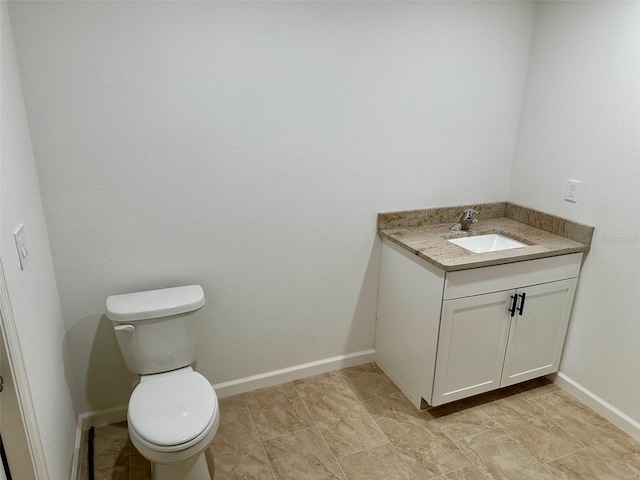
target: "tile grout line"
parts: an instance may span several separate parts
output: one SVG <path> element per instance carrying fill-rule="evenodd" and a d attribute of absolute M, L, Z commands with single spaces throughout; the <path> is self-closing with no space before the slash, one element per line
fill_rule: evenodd
<path fill-rule="evenodd" d="M 384 439 L 386 439 L 386 442 L 376 446 L 361 450 L 360 452 L 354 452 L 350 455 L 352 455 L 356 453 L 360 453 L 373 448 L 377 448 L 390 443 L 396 452 L 395 447 L 373 417 L 369 412 L 364 405 L 362 400 L 358 397 L 356 393 L 343 376 L 342 378 L 347 386 L 354 394 L 360 406 L 364 412 L 371 420 Z M 344 457 L 348 455 L 344 455 Z"/>
<path fill-rule="evenodd" d="M 387 440 L 389 445 L 391 446 L 393 450 L 403 463 L 405 465 L 406 465 L 410 472 L 415 475 L 415 473 L 405 458 L 401 455 L 396 446 L 386 435 L 378 423 L 375 416 L 369 414 L 378 428 L 379 428 Z M 367 401 L 392 395 L 397 392 L 394 393 L 382 395 L 367 400 Z M 432 416 L 429 421 L 434 421 Z M 437 428 L 441 429 L 440 426 L 436 424 Z M 363 404 L 363 408 L 367 409 Z M 372 448 L 378 448 L 377 446 Z M 451 473 L 450 471 L 446 473 Z"/>
<path fill-rule="evenodd" d="M 530 399 L 523 395 L 522 392 L 517 393 L 518 396 L 532 407 L 533 407 L 534 411 L 538 412 L 540 417 L 543 417 L 553 425 L 563 432 L 569 437 L 583 447 L 545 462 L 538 460 L 541 464 L 546 465 L 554 461 L 567 456 L 572 455 L 589 447 L 586 445 L 573 435 L 567 431 L 560 425 L 547 415 L 530 400 L 538 399 L 556 393 L 556 391 L 551 391 L 534 397 Z M 506 433 L 524 449 L 528 452 L 528 450 L 515 439 L 511 434 L 508 428 L 497 419 L 494 418 L 486 412 L 485 412 L 496 424 L 500 425 Z M 531 389 L 531 391 L 536 389 Z"/>
<path fill-rule="evenodd" d="M 456 446 L 458 441 L 478 435 L 497 428 L 495 427 L 487 428 L 480 432 L 474 433 L 458 439 L 454 439 L 450 433 L 442 426 L 437 421 L 440 417 L 437 418 L 433 417 L 436 424 L 443 432 Z M 472 408 L 477 408 L 485 415 L 494 423 L 498 425 L 487 413 L 478 406 L 475 405 L 470 408 L 466 408 L 463 410 L 469 410 Z M 455 413 L 460 413 L 458 412 L 453 412 L 446 415 L 447 417 Z"/>
<path fill-rule="evenodd" d="M 314 425 L 309 426 L 300 428 L 299 429 L 288 432 L 264 439 L 258 434 L 261 442 L 269 442 L 273 440 L 280 439 L 289 435 L 302 432 L 303 431 L 308 430 L 312 428 L 317 428 L 317 427 L 314 420 Z"/>
<path fill-rule="evenodd" d="M 576 453 L 585 449 L 589 449 L 599 459 L 604 462 L 604 460 L 599 457 L 596 452 L 589 448 L 589 446 L 584 444 L 581 440 L 574 435 L 569 432 L 549 416 L 541 409 L 528 399 L 524 397 L 522 398 L 533 407 L 537 411 L 544 417 L 550 421 L 554 425 L 555 425 L 563 432 L 579 444 L 583 446 L 583 448 L 562 456 L 549 461 L 544 463 L 550 463 L 554 461 Z M 538 399 L 545 396 L 556 394 L 556 390 L 536 397 L 533 397 Z"/>
<path fill-rule="evenodd" d="M 497 420 L 492 417 L 480 407 L 479 408 L 493 420 L 506 435 L 518 445 L 533 461 L 541 466 L 545 472 L 549 474 L 553 479 L 553 473 L 547 468 L 546 463 L 544 463 L 540 460 L 535 457 L 532 453 L 513 436 L 507 427 L 502 424 L 500 424 Z"/>
<path fill-rule="evenodd" d="M 308 429 L 313 427 L 317 427 L 316 422 L 312 416 L 306 405 L 300 396 L 298 391 L 293 382 L 286 382 L 277 386 L 291 384 L 298 400 L 300 405 L 302 405 L 312 421 L 313 425 L 311 426 L 303 427 L 280 434 L 278 434 L 268 438 L 263 438 L 252 414 L 252 418 L 254 421 L 259 438 L 261 442 L 266 442 Z M 272 407 L 281 407 L 285 410 L 287 410 L 287 407 L 283 407 L 277 403 L 273 403 L 268 405 L 260 407 L 256 409 L 259 412 L 265 409 L 268 409 Z M 247 408 L 251 414 L 252 409 L 247 403 Z M 266 387 L 267 389 L 274 387 Z M 246 392 L 247 394 L 253 392 Z"/>
<path fill-rule="evenodd" d="M 367 448 L 344 455 L 340 456 L 336 456 L 332 449 L 329 447 L 331 453 L 338 466 L 343 474 L 345 479 L 349 480 L 349 478 L 344 471 L 339 461 L 340 458 L 343 458 L 363 452 L 371 449 L 380 447 L 387 444 L 391 445 L 395 452 L 399 455 L 395 447 L 382 430 L 374 418 L 368 411 L 349 383 L 344 376 L 340 374 L 340 370 L 334 371 L 353 395 L 365 413 L 369 416 L 380 433 L 386 442 L 376 446 Z M 303 404 L 311 416 L 312 420 L 316 423 L 316 421 L 311 414 L 304 399 L 301 398 Z M 322 436 L 323 440 L 328 444 L 320 428 L 318 430 Z M 294 384 L 298 393 L 297 386 Z M 382 395 L 376 398 L 384 396 Z M 404 461 L 405 460 L 400 457 Z"/>
<path fill-rule="evenodd" d="M 574 399 L 577 404 L 583 407 L 597 418 L 603 420 L 607 426 L 611 426 L 617 431 L 628 437 L 629 435 L 625 432 L 621 430 L 615 425 L 610 422 L 605 418 L 590 407 L 579 400 Z M 591 453 L 593 455 L 605 464 L 609 466 L 610 462 L 606 460 L 590 445 L 586 445 L 585 448 L 589 450 Z M 635 480 L 634 476 L 640 477 L 640 472 L 635 472 L 628 477 L 629 480 Z M 573 438 L 580 443 L 584 445 L 584 443 L 575 437 L 567 432 Z M 569 394 L 560 389 L 551 393 L 563 392 Z M 557 395 L 561 398 L 563 396 Z M 538 410 L 542 410 L 538 408 Z"/>
<path fill-rule="evenodd" d="M 472 462 L 470 464 L 456 469 L 449 472 L 444 473 L 432 478 L 431 480 L 436 480 L 444 478 L 444 477 L 449 475 L 463 470 L 470 467 L 474 467 L 479 471 L 482 476 L 483 479 L 487 479 L 488 480 L 488 478 L 480 468 Z"/>
<path fill-rule="evenodd" d="M 345 480 L 349 480 L 341 465 L 333 451 L 330 447 L 322 431 L 318 426 L 316 420 L 312 414 L 308 406 L 300 394 L 298 387 L 294 382 L 294 387 L 297 394 L 306 410 L 313 422 L 315 427 L 318 431 L 321 437 L 328 449 L 332 457 L 339 469 L 343 476 Z"/>
<path fill-rule="evenodd" d="M 483 469 L 481 469 L 481 465 L 476 464 L 468 454 L 458 445 L 458 441 L 454 441 L 446 432 L 444 432 L 447 436 L 454 444 L 458 450 L 462 452 L 462 453 L 467 459 L 470 463 L 470 465 L 475 466 L 485 478 L 488 478 Z M 480 434 L 493 429 L 489 429 L 482 432 L 465 437 L 459 440 L 473 437 Z M 461 467 L 464 468 L 466 467 Z"/>
<path fill-rule="evenodd" d="M 459 440 L 462 440 L 486 433 L 488 431 L 499 429 L 501 430 L 525 452 L 525 454 L 529 456 L 534 462 L 542 467 L 545 473 L 549 474 L 553 479 L 553 474 L 546 467 L 546 465 L 536 458 L 513 437 L 503 426 L 498 424 L 498 427 L 481 432 Z"/>
<path fill-rule="evenodd" d="M 441 474 L 433 478 L 433 480 L 463 469 L 472 466 L 477 467 L 465 453 L 448 434 L 430 413 L 428 410 L 418 410 L 421 414 L 425 415 L 427 421 L 433 422 L 438 431 L 444 435 L 462 455 L 466 458 L 469 463 L 462 467 Z M 415 473 L 409 464 L 398 451 L 394 443 L 387 437 L 389 443 L 405 465 L 407 465 L 409 469 L 412 473 Z M 378 396 L 367 400 L 367 401 L 390 396 L 399 392 L 394 392 L 387 394 Z M 375 416 L 371 415 L 378 428 L 382 429 L 376 420 Z M 420 428 L 427 431 L 425 427 L 420 425 L 416 425 Z M 485 479 L 487 478 L 482 471 L 481 473 Z"/>
<path fill-rule="evenodd" d="M 518 395 L 519 395 L 525 400 L 533 404 L 530 400 L 540 399 L 541 398 L 549 395 L 556 394 L 558 390 L 551 390 L 553 391 L 546 392 L 539 395 L 533 396 L 534 397 L 529 396 L 530 398 L 524 395 L 525 392 L 519 392 Z M 527 392 L 530 391 L 532 390 L 527 390 Z M 534 390 L 536 389 L 531 389 Z"/>
<path fill-rule="evenodd" d="M 475 452 L 472 448 L 468 455 L 459 445 L 460 442 L 464 441 L 499 428 L 504 432 L 507 438 L 513 441 L 516 446 L 511 450 L 523 449 L 526 453 L 526 457 L 531 459 L 536 464 L 542 466 L 542 471 L 553 477 L 554 473 L 552 462 L 569 457 L 579 452 L 588 452 L 595 458 L 607 465 L 610 463 L 606 461 L 593 448 L 582 441 L 576 436 L 569 433 L 566 429 L 561 426 L 540 407 L 536 403 L 543 398 L 551 400 L 550 394 L 558 395 L 558 391 L 548 391 L 539 395 L 529 395 L 525 396 L 525 392 L 535 391 L 535 388 L 502 398 L 514 397 L 518 396 L 533 408 L 534 415 L 549 422 L 554 425 L 571 438 L 582 447 L 576 450 L 547 461 L 539 460 L 512 435 L 519 430 L 507 428 L 500 419 L 505 417 L 496 418 L 488 413 L 482 408 L 502 399 L 498 398 L 480 403 L 473 402 L 476 407 L 495 423 L 496 427 L 487 429 L 483 431 L 455 440 L 444 429 L 433 415 L 427 410 L 423 412 L 425 420 L 434 422 L 435 431 L 444 433 L 444 438 L 453 443 L 455 447 L 469 463 L 466 465 L 441 474 L 433 478 L 433 480 L 443 479 L 452 473 L 461 471 L 467 468 L 473 467 L 481 476 L 485 480 L 489 478 L 481 467 L 484 463 L 483 458 L 478 456 L 479 464 L 471 460 L 470 454 Z M 340 459 L 376 449 L 386 445 L 390 445 L 394 453 L 401 458 L 403 464 L 408 468 L 412 475 L 416 475 L 408 462 L 400 453 L 394 444 L 384 432 L 373 414 L 369 412 L 364 403 L 383 398 L 389 398 L 398 393 L 396 392 L 387 393 L 373 397 L 364 400 L 359 398 L 352 386 L 340 372 L 340 369 L 332 372 L 341 379 L 341 383 L 345 385 L 353 397 L 358 402 L 359 406 L 372 421 L 381 435 L 381 440 L 383 439 L 387 441 L 379 445 L 367 448 L 338 457 L 330 448 L 327 441 L 316 420 L 312 414 L 309 405 L 302 399 L 301 391 L 296 384 L 292 382 L 297 398 L 302 404 L 304 408 L 311 420 L 312 425 L 264 440 L 261 438 L 254 415 L 244 399 L 244 394 L 240 394 L 245 407 L 233 409 L 232 411 L 237 411 L 246 408 L 249 413 L 250 422 L 257 435 L 262 450 L 274 480 L 282 479 L 277 475 L 273 465 L 267 454 L 265 445 L 267 441 L 314 428 L 319 432 L 321 438 L 328 450 L 337 467 L 336 474 L 341 474 L 345 480 L 352 480 L 346 474 L 340 463 Z M 129 480 L 134 480 L 131 476 L 135 474 L 132 460 L 134 457 L 134 448 L 127 436 L 127 471 Z M 626 472 L 620 471 L 620 477 L 629 480 L 640 480 L 639 472 L 630 473 L 627 477 Z M 391 410 L 390 412 L 395 420 L 403 420 L 403 416 L 398 417 L 394 414 L 402 412 Z M 115 459 L 110 472 L 115 473 L 113 469 L 117 465 L 123 465 Z M 547 408 L 548 411 L 558 413 L 558 410 L 554 408 Z M 601 418 L 603 417 L 594 412 L 596 417 Z M 567 408 L 573 408 L 573 405 L 567 405 Z M 422 424 L 420 428 L 427 429 Z M 617 457 L 619 462 L 623 457 Z M 542 402 L 544 406 L 548 402 Z M 580 401 L 576 403 L 582 405 Z M 607 424 L 610 423 L 603 419 Z"/>
<path fill-rule="evenodd" d="M 458 440 L 454 440 L 451 436 L 440 424 L 436 422 L 436 424 L 442 431 L 446 436 L 465 457 L 469 461 L 469 465 L 476 467 L 478 471 L 482 474 L 484 478 L 489 478 L 485 473 L 480 467 L 480 465 L 476 464 L 470 456 L 458 445 L 458 441 L 476 436 L 494 429 L 488 429 L 484 431 L 464 437 Z M 488 416 L 478 405 L 476 405 L 474 401 L 474 407 L 479 409 Z M 493 422 L 493 420 L 489 415 L 489 417 Z M 436 421 L 435 417 L 431 417 L 435 420 Z M 461 468 L 466 468 L 465 466 Z"/>
<path fill-rule="evenodd" d="M 378 445 L 371 447 L 361 449 L 344 455 L 339 456 L 335 456 L 336 455 L 332 453 L 337 460 L 343 458 L 362 453 L 369 450 L 381 447 L 385 445 L 394 445 L 388 439 L 385 434 L 385 438 L 387 438 L 387 441 Z"/>
<path fill-rule="evenodd" d="M 569 453 L 565 454 L 553 459 L 546 462 L 541 462 L 545 464 L 545 465 L 550 464 L 558 460 L 560 460 L 566 458 L 579 452 L 581 452 L 585 450 L 589 450 L 589 448 L 585 446 L 583 446 L 583 447 L 579 449 Z M 594 453 L 593 451 L 592 454 Z"/>
<path fill-rule="evenodd" d="M 276 474 L 273 468 L 271 461 L 268 456 L 256 424 L 251 411 L 247 403 L 247 409 L 253 426 L 256 432 L 257 437 L 264 455 L 266 460 L 268 464 L 274 480 L 276 480 L 279 478 Z M 244 399 L 244 393 L 243 395 L 243 401 Z M 245 402 L 246 405 L 246 399 Z"/>

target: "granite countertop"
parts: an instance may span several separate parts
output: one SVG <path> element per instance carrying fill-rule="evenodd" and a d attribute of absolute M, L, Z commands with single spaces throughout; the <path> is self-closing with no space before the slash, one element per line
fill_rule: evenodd
<path fill-rule="evenodd" d="M 378 227 L 379 235 L 393 242 L 445 271 L 454 271 L 509 263 L 580 252 L 589 251 L 594 228 L 553 215 L 506 202 L 497 203 L 384 213 L 378 214 Z M 491 233 L 499 233 L 529 245 L 525 247 L 483 253 L 474 253 L 448 241 L 447 239 Z M 470 231 L 451 231 L 450 227 L 459 220 L 462 213 L 467 207 L 478 211 L 478 221 Z"/>

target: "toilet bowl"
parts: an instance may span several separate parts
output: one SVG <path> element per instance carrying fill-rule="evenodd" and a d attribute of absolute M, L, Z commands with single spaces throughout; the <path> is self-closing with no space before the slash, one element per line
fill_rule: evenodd
<path fill-rule="evenodd" d="M 204 305 L 204 293 L 199 285 L 112 296 L 107 299 L 107 317 L 112 320 L 117 340 L 128 368 L 140 376 L 140 382 L 130 395 L 127 417 L 130 440 L 139 452 L 151 462 L 153 480 L 211 480 L 204 452 L 214 438 L 220 419 L 217 397 L 209 381 L 190 366 L 195 360 L 196 321 L 193 313 Z"/>
<path fill-rule="evenodd" d="M 217 398 L 213 389 L 205 378 L 190 367 L 186 367 L 175 371 L 159 374 L 142 376 L 140 383 L 134 390 L 129 401 L 127 417 L 131 442 L 146 459 L 151 460 L 154 480 L 182 479 L 197 480 L 210 478 L 203 453 L 213 439 L 218 427 L 220 418 Z"/>

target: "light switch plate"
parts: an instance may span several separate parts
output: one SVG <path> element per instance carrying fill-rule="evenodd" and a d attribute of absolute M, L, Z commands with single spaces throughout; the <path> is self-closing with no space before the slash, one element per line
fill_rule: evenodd
<path fill-rule="evenodd" d="M 16 244 L 17 249 L 20 262 L 21 270 L 24 270 L 30 258 L 30 254 L 26 240 L 26 236 L 23 223 L 18 228 L 14 233 L 14 237 Z"/>

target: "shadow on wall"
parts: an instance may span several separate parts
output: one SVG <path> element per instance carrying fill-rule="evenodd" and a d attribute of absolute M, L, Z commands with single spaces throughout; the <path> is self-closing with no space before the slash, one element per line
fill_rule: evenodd
<path fill-rule="evenodd" d="M 73 362 L 76 378 L 85 378 L 86 404 L 82 404 L 79 399 L 75 399 L 75 412 L 82 413 L 127 405 L 132 384 L 138 377 L 129 372 L 120 351 L 113 329 L 113 324 L 105 315 L 98 317 L 85 317 L 66 332 L 65 342 L 71 352 L 70 357 L 81 358 L 89 358 L 85 369 L 80 362 Z M 67 378 L 72 375 L 67 367 Z"/>
<path fill-rule="evenodd" d="M 362 351 L 374 348 L 375 336 L 375 326 L 377 310 L 377 299 L 379 278 L 381 242 L 376 232 L 375 240 L 372 247 L 358 296 L 351 319 L 351 327 L 345 342 L 344 352 L 353 352 Z"/>
<path fill-rule="evenodd" d="M 75 365 L 73 353 L 71 345 L 69 341 L 69 332 L 66 332 L 63 339 L 62 354 L 64 369 L 64 375 L 67 386 L 69 390 L 75 415 L 78 416 L 81 411 L 79 411 L 79 402 L 76 378 L 74 365 Z"/>
<path fill-rule="evenodd" d="M 68 330 L 65 336 L 65 374 L 70 385 L 74 378 L 78 394 L 74 399 L 74 407 L 77 414 L 114 408 L 127 405 L 133 383 L 139 378 L 127 370 L 111 322 L 103 313 L 85 317 Z M 361 259 L 357 267 L 363 275 L 358 279 L 359 285 L 344 284 L 352 302 L 351 312 L 345 316 L 340 335 L 336 340 L 334 356 L 362 352 L 374 348 L 374 343 L 381 242 L 375 235 L 368 256 Z M 217 372 L 225 372 L 236 359 L 232 358 L 215 358 L 206 353 L 215 345 L 214 336 L 226 327 L 209 317 L 211 311 L 204 308 L 197 312 L 199 320 L 198 350 L 201 364 L 193 367 L 213 382 Z M 209 300 L 213 305 L 215 293 L 211 291 Z M 217 371 L 208 371 L 212 364 Z M 302 349 L 305 345 L 296 345 Z"/>

